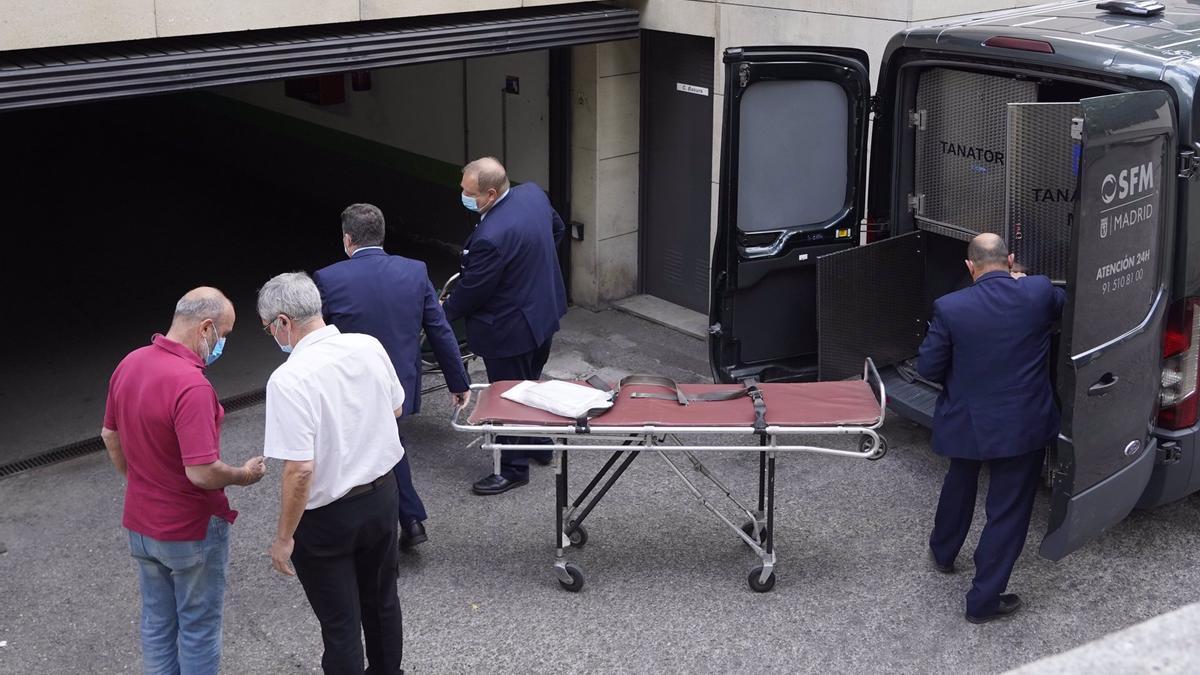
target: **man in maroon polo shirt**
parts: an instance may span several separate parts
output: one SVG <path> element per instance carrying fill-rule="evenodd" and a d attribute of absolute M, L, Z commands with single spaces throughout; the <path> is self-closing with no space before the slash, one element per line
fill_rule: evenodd
<path fill-rule="evenodd" d="M 110 381 L 105 416 L 101 435 L 115 468 L 127 479 L 123 525 L 128 530 L 131 552 L 137 562 L 143 600 L 141 630 L 145 673 L 215 674 L 219 670 L 223 600 L 228 554 L 228 529 L 238 512 L 231 510 L 223 490 L 228 485 L 250 485 L 261 479 L 266 469 L 261 455 L 237 468 L 220 461 L 220 426 L 224 413 L 203 370 L 219 357 L 236 320 L 233 305 L 220 291 L 202 286 L 179 299 L 168 335 L 154 335 L 151 345 L 137 349 L 121 360 Z"/>

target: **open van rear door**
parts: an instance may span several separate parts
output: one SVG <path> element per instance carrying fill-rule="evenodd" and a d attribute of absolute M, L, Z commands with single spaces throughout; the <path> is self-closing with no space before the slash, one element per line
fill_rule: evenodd
<path fill-rule="evenodd" d="M 1149 481 L 1155 459 L 1151 433 L 1160 388 L 1162 331 L 1167 302 L 1167 268 L 1163 261 L 1170 247 L 1168 229 L 1174 217 L 1174 121 L 1171 98 L 1163 91 L 1146 91 L 1083 99 L 1082 118 L 1075 121 L 1071 132 L 1081 143 L 1079 179 L 1071 236 L 1071 258 L 1068 271 L 1069 297 L 1063 316 L 1059 388 L 1063 412 L 1062 427 L 1051 465 L 1052 491 L 1049 527 L 1039 553 L 1055 561 L 1095 538 L 1107 528 L 1123 519 L 1132 509 Z"/>
<path fill-rule="evenodd" d="M 721 151 L 721 177 L 710 308 L 710 360 L 715 380 L 727 382 L 753 377 L 763 380 L 815 379 L 816 373 L 816 258 L 856 245 L 862 211 L 870 89 L 867 53 L 857 49 L 794 47 L 731 48 L 725 52 L 726 92 Z"/>

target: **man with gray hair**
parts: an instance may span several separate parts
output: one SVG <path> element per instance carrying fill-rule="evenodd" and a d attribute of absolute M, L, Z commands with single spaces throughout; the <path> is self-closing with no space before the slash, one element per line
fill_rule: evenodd
<path fill-rule="evenodd" d="M 276 275 L 259 291 L 257 309 L 264 330 L 289 357 L 269 378 L 266 395 L 265 456 L 284 461 L 280 512 L 276 535 L 269 550 L 274 568 L 284 575 L 297 576 L 320 623 L 324 648 L 322 663 L 325 673 L 363 673 L 363 636 L 366 643 L 366 660 L 372 673 L 401 673 L 402 645 L 401 611 L 396 587 L 398 571 L 397 527 L 398 491 L 392 472 L 404 453 L 395 421 L 402 413 L 405 393 L 386 351 L 377 339 L 365 334 L 341 333 L 336 326 L 324 324 L 321 295 L 309 275 L 300 272 Z"/>
<path fill-rule="evenodd" d="M 220 663 L 223 602 L 229 551 L 229 528 L 238 513 L 230 508 L 223 488 L 232 485 L 248 486 L 261 479 L 266 469 L 262 457 L 254 457 L 238 468 L 220 460 L 220 428 L 224 413 L 213 388 L 204 375 L 205 368 L 217 360 L 236 319 L 232 303 L 216 288 L 200 287 L 189 292 L 178 301 L 168 334 L 153 336 L 152 343 L 129 354 L 118 365 L 110 381 L 101 436 L 115 469 L 127 479 L 123 523 L 128 532 L 131 552 L 138 564 L 142 603 L 141 633 L 145 673 L 218 673 Z"/>
<path fill-rule="evenodd" d="M 557 251 L 566 227 L 540 187 L 530 182 L 512 188 L 503 165 L 493 157 L 480 158 L 463 167 L 461 201 L 466 208 L 480 214 L 480 222 L 464 244 L 460 260 L 462 272 L 458 285 L 444 304 L 445 313 L 450 322 L 465 316 L 467 338 L 472 350 L 483 358 L 489 382 L 508 380 L 538 380 L 549 357 L 553 335 L 559 328 L 559 320 L 566 312 L 566 296 Z M 546 465 L 551 461 L 551 449 L 537 451 L 506 451 L 501 453 L 501 474 L 489 474 L 474 483 L 471 490 L 480 495 L 496 495 L 528 483 L 530 459 Z M 500 436 L 499 443 L 530 445 L 551 443 L 549 439 Z"/>
<path fill-rule="evenodd" d="M 1001 237 L 987 232 L 972 239 L 965 264 L 975 284 L 936 300 L 928 332 L 920 350 L 918 372 L 926 379 L 943 384 L 934 412 L 932 445 L 935 453 L 950 458 L 929 541 L 932 564 L 941 573 L 954 574 L 956 558 L 969 533 L 975 508 L 979 471 L 986 462 L 990 473 L 986 505 L 986 522 L 974 553 L 975 576 L 966 597 L 965 620 L 981 624 L 1011 614 L 1021 606 L 1020 597 L 1005 592 L 1012 570 L 1025 542 L 1045 448 L 1058 435 L 1059 419 L 1049 373 L 1050 336 L 1065 303 L 1065 292 L 1044 276 L 1030 276 L 1012 271 L 1014 261 Z"/>

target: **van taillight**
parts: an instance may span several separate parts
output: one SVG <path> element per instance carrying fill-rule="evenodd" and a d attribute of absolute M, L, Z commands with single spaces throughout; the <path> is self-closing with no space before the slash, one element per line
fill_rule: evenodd
<path fill-rule="evenodd" d="M 1200 298 L 1187 298 L 1174 304 L 1169 314 L 1164 341 L 1162 374 L 1158 423 L 1160 427 L 1175 430 L 1190 427 L 1196 423 L 1200 409 L 1200 396 L 1197 396 L 1198 370 L 1200 363 L 1200 316 Z"/>

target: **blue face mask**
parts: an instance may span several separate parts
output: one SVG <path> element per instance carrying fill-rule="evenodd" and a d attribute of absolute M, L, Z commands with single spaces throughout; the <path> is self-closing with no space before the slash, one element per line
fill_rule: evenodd
<path fill-rule="evenodd" d="M 225 337 L 218 337 L 218 338 L 215 344 L 211 349 L 209 355 L 206 357 L 205 362 L 206 366 L 212 364 L 221 356 L 226 339 Z M 205 345 L 208 345 L 206 337 L 205 339 Z M 216 330 L 214 323 L 214 331 Z"/>
<path fill-rule="evenodd" d="M 293 350 L 293 346 L 288 343 L 279 343 L 277 336 L 278 330 L 277 328 L 276 335 L 272 337 L 275 339 L 282 352 L 286 354 L 290 354 Z M 290 324 L 288 327 L 289 336 L 290 338 Z"/>
<path fill-rule="evenodd" d="M 461 196 L 462 204 L 469 210 L 475 212 L 479 212 L 480 209 L 476 198 L 466 195 L 464 192 Z"/>
<path fill-rule="evenodd" d="M 221 356 L 226 339 L 227 338 L 222 337 L 218 339 L 209 356 L 206 360 L 206 365 L 210 365 L 214 362 Z"/>

